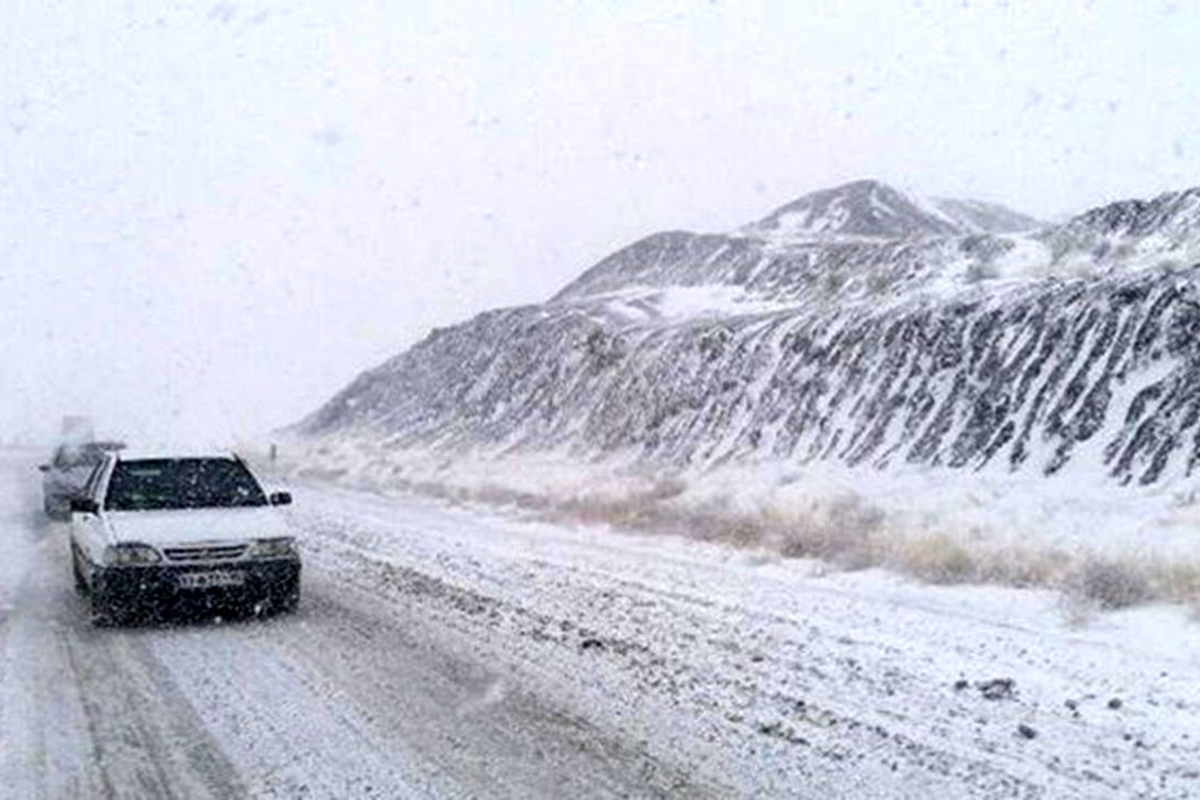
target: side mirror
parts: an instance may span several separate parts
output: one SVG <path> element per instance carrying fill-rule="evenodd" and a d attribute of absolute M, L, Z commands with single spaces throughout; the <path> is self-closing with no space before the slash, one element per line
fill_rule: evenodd
<path fill-rule="evenodd" d="M 95 500 L 88 498 L 75 498 L 70 501 L 70 509 L 72 513 L 97 514 L 99 510 L 99 506 Z"/>
<path fill-rule="evenodd" d="M 37 467 L 39 471 L 44 473 L 50 470 L 50 464 L 41 464 Z"/>
<path fill-rule="evenodd" d="M 288 492 L 277 492 L 270 494 L 269 501 L 272 506 L 290 505 L 292 502 L 292 495 Z"/>

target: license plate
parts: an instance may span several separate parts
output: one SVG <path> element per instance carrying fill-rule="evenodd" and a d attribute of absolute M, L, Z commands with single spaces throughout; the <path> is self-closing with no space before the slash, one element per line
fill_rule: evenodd
<path fill-rule="evenodd" d="M 185 573 L 178 576 L 178 584 L 181 589 L 193 589 L 219 587 L 234 586 L 242 585 L 246 579 L 244 573 L 235 571 L 212 571 L 210 572 L 203 572 Z"/>

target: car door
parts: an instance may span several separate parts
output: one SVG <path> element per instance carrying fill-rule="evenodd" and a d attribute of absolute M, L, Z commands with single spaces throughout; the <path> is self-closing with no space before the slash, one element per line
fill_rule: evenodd
<path fill-rule="evenodd" d="M 66 494 L 65 483 L 65 474 L 70 460 L 67 446 L 63 445 L 57 448 L 48 468 L 44 473 L 43 482 L 43 487 L 46 497 L 56 505 L 62 505 Z"/>
<path fill-rule="evenodd" d="M 68 500 L 83 496 L 83 491 L 88 482 L 89 478 L 102 460 L 102 453 L 86 448 L 81 448 L 75 450 L 62 475 L 62 492 Z"/>
<path fill-rule="evenodd" d="M 101 564 L 103 553 L 109 539 L 105 521 L 100 513 L 90 513 L 72 512 L 70 523 L 72 548 L 92 564 Z M 99 510 L 103 505 L 103 498 L 110 461 L 106 459 L 94 469 L 80 493 L 81 498 L 93 500 Z"/>

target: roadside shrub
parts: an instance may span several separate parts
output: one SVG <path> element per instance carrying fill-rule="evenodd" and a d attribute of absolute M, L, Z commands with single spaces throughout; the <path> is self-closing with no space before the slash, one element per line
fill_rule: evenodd
<path fill-rule="evenodd" d="M 856 495 L 847 495 L 834 500 L 825 514 L 793 519 L 781 525 L 773 539 L 778 550 L 783 556 L 793 558 L 816 558 L 828 561 L 843 569 L 862 569 L 879 563 L 880 555 L 875 536 L 883 523 L 884 515 L 880 509 L 865 504 Z"/>
<path fill-rule="evenodd" d="M 1067 554 L 1058 550 L 1033 550 L 1015 547 L 1009 547 L 1001 550 L 988 552 L 977 558 L 977 581 L 1021 587 L 1051 586 L 1057 576 L 1062 574 L 1071 559 Z"/>
<path fill-rule="evenodd" d="M 470 500 L 484 505 L 501 506 L 514 506 L 529 509 L 541 508 L 547 502 L 541 496 L 511 489 L 494 484 L 483 484 L 469 493 Z"/>
<path fill-rule="evenodd" d="M 368 459 L 366 468 L 351 468 L 333 458 L 289 458 L 287 453 L 276 462 L 260 457 L 255 463 L 264 473 L 332 483 L 357 483 L 364 488 L 415 492 L 454 503 L 470 502 L 519 508 L 552 521 L 610 525 L 617 529 L 682 536 L 701 541 L 718 542 L 753 551 L 751 558 L 802 558 L 815 560 L 814 570 L 849 570 L 883 566 L 934 584 L 985 583 L 1018 587 L 1057 588 L 1070 625 L 1082 625 L 1101 612 L 1126 608 L 1158 599 L 1177 604 L 1200 623 L 1200 560 L 1179 555 L 1144 558 L 1084 554 L 1015 543 L 1000 545 L 983 531 L 956 535 L 938 532 L 937 521 L 925 521 L 923 530 L 906 529 L 904 517 L 890 527 L 885 512 L 852 492 L 803 507 L 757 506 L 740 495 L 720 493 L 703 499 L 690 496 L 688 481 L 676 475 L 647 473 L 621 476 L 573 491 L 509 486 L 500 471 L 492 482 L 462 485 L 416 470 L 403 471 L 385 459 Z M 1200 493 L 1188 489 L 1170 497 L 1175 508 L 1191 508 L 1200 502 Z M 782 481 L 782 486 L 796 481 L 794 476 Z"/>
<path fill-rule="evenodd" d="M 747 516 L 741 516 L 730 521 L 727 526 L 722 539 L 736 546 L 746 548 L 760 545 L 763 541 L 765 525 L 763 521 Z"/>
<path fill-rule="evenodd" d="M 975 580 L 980 572 L 973 556 L 964 546 L 944 535 L 935 535 L 908 540 L 902 544 L 899 555 L 900 565 L 904 571 L 930 582 L 938 584 L 955 584 Z"/>
<path fill-rule="evenodd" d="M 1190 609 L 1193 618 L 1200 622 L 1200 565 L 1193 561 L 1174 561 L 1158 567 L 1155 571 L 1155 578 L 1152 584 L 1155 594 L 1172 601 L 1183 603 Z"/>
<path fill-rule="evenodd" d="M 814 530 L 814 526 L 804 524 L 799 521 L 794 521 L 780 530 L 776 543 L 776 547 L 785 558 L 799 558 L 818 557 L 822 548 L 819 543 L 828 535 L 823 532 L 819 534 Z"/>
<path fill-rule="evenodd" d="M 1092 557 L 1088 557 L 1067 576 L 1065 589 L 1068 596 L 1094 604 L 1101 610 L 1111 610 L 1125 608 L 1145 602 L 1153 598 L 1150 582 L 1140 565 Z"/>

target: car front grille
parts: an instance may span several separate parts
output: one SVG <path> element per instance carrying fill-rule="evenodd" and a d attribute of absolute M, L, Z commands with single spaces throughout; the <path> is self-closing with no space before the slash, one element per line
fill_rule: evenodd
<path fill-rule="evenodd" d="M 164 553 L 168 560 L 186 562 L 234 560 L 242 557 L 248 548 L 248 544 L 233 544 L 229 545 L 209 545 L 170 547 L 164 548 Z"/>

